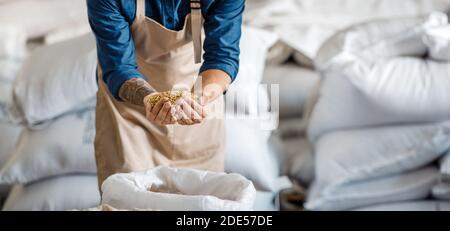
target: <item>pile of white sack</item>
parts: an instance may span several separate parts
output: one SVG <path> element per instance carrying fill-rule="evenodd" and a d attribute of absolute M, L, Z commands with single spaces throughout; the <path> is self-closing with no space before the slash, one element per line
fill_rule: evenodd
<path fill-rule="evenodd" d="M 13 149 L 9 153 L 9 158 L 2 163 L 0 171 L 0 184 L 13 186 L 3 206 L 3 210 L 55 210 L 80 209 L 97 206 L 100 200 L 97 183 L 93 141 L 95 134 L 95 96 L 97 88 L 95 78 L 97 61 L 95 43 L 95 39 L 91 34 L 82 37 L 48 46 L 42 46 L 30 51 L 12 85 L 12 101 L 7 111 L 10 116 L 12 122 L 23 127 Z"/>
<path fill-rule="evenodd" d="M 314 177 L 314 159 L 310 144 L 305 137 L 307 121 L 302 119 L 308 117 L 314 104 L 314 90 L 318 83 L 319 75 L 315 69 L 314 61 L 321 46 L 334 34 L 352 25 L 374 20 L 424 15 L 436 11 L 446 11 L 450 9 L 450 1 L 445 0 L 312 0 L 247 0 L 244 15 L 244 24 L 271 31 L 277 34 L 279 38 L 275 45 L 270 49 L 267 56 L 268 62 L 264 82 L 272 84 L 279 84 L 279 97 L 280 127 L 277 133 L 282 136 L 281 144 L 284 148 L 283 167 L 282 171 L 301 184 L 307 187 Z"/>
<path fill-rule="evenodd" d="M 353 26 L 336 34 L 325 43 L 320 50 L 315 63 L 321 73 L 321 85 L 315 107 L 309 121 L 308 134 L 315 153 L 315 181 L 309 192 L 306 208 L 310 210 L 346 210 L 369 206 L 375 204 L 422 200 L 450 199 L 450 155 L 445 155 L 450 149 L 450 28 L 446 14 L 434 13 L 428 16 L 375 21 Z"/>
<path fill-rule="evenodd" d="M 10 95 L 14 100 L 9 103 L 6 112 L 10 121 L 23 127 L 17 142 L 7 139 L 13 139 L 12 124 L 5 128 L 0 124 L 1 134 L 6 136 L 6 141 L 12 150 L 7 150 L 4 145 L 0 145 L 2 157 L 7 154 L 0 164 L 0 184 L 13 186 L 2 210 L 63 210 L 92 208 L 100 204 L 100 197 L 97 182 L 94 152 L 95 124 L 95 97 L 97 90 L 96 76 L 97 58 L 94 35 L 90 34 L 86 35 L 61 42 L 37 48 L 30 53 L 22 66 L 18 76 L 10 86 Z M 270 201 L 274 193 L 286 182 L 281 176 L 281 169 L 276 146 L 270 144 L 272 130 L 277 126 L 275 113 L 258 108 L 269 108 L 268 94 L 259 85 L 263 75 L 267 51 L 277 41 L 277 35 L 266 31 L 244 27 L 241 42 L 242 55 L 239 76 L 227 93 L 227 106 L 241 108 L 236 113 L 227 113 L 226 130 L 227 134 L 226 157 L 226 172 L 238 173 L 250 180 L 259 192 L 256 194 Z M 268 209 L 259 207 L 258 196 L 255 209 Z M 234 95 L 240 97 L 239 101 L 233 102 Z"/>
<path fill-rule="evenodd" d="M 314 66 L 314 61 L 320 48 L 324 42 L 337 32 L 349 26 L 360 23 L 372 20 L 421 15 L 430 13 L 434 11 L 444 12 L 450 9 L 450 2 L 446 0 L 333 0 L 246 0 L 246 11 L 244 15 L 244 23 L 251 26 L 270 30 L 278 34 L 280 38 L 279 44 L 273 50 L 273 59 L 271 56 L 271 62 L 280 63 L 292 56 L 297 63 L 304 66 L 310 67 Z"/>
<path fill-rule="evenodd" d="M 24 32 L 17 28 L 7 25 L 2 24 L 0 27 L 0 166 L 2 166 L 8 159 L 13 151 L 15 144 L 20 132 L 21 127 L 11 122 L 8 112 L 12 102 L 12 85 L 22 62 L 26 55 L 25 48 L 25 36 Z M 0 204 L 7 194 L 9 187 L 5 185 L 0 184 Z"/>

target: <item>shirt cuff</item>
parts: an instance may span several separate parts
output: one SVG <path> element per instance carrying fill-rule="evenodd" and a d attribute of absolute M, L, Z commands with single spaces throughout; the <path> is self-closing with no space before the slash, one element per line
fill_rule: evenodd
<path fill-rule="evenodd" d="M 208 70 L 215 69 L 221 70 L 228 74 L 230 77 L 232 82 L 234 81 L 238 73 L 238 68 L 234 65 L 223 63 L 204 63 L 200 69 L 200 73 Z"/>
<path fill-rule="evenodd" d="M 134 69 L 129 69 L 131 70 L 118 71 L 110 73 L 109 75 L 103 76 L 103 79 L 107 85 L 109 90 L 116 100 L 120 101 L 124 101 L 120 98 L 119 93 L 120 89 L 124 82 L 133 78 L 143 78 L 143 76 L 138 70 Z"/>

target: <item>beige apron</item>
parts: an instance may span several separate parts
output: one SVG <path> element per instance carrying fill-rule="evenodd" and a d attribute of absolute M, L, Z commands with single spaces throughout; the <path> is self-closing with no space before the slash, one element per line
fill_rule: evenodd
<path fill-rule="evenodd" d="M 216 111 L 214 115 L 210 115 L 200 124 L 189 126 L 175 125 L 159 126 L 150 122 L 146 118 L 144 108 L 116 100 L 109 91 L 101 76 L 101 68 L 99 68 L 99 90 L 97 94 L 95 150 L 99 185 L 109 176 L 115 173 L 145 170 L 160 165 L 201 169 L 215 171 L 224 171 L 224 143 L 225 137 L 223 116 L 217 116 L 223 111 Z M 198 75 L 201 52 L 201 40 L 202 22 L 201 13 L 196 1 L 191 1 L 191 14 L 186 17 L 183 29 L 179 31 L 169 30 L 154 20 L 145 16 L 145 0 L 137 0 L 136 18 L 131 27 L 136 50 L 136 57 L 139 70 L 154 89 L 158 91 L 164 91 L 182 88 L 192 88 Z M 214 101 L 210 106 L 223 108 L 223 96 Z"/>

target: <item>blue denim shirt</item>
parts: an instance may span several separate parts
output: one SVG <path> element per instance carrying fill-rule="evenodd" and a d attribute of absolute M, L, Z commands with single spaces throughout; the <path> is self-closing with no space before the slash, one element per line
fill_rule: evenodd
<path fill-rule="evenodd" d="M 142 74 L 138 72 L 136 61 L 136 53 L 130 28 L 136 14 L 136 0 L 87 0 L 89 22 L 96 37 L 99 62 L 102 68 L 104 80 L 112 94 L 119 100 L 118 92 L 123 83 L 129 79 L 138 77 L 143 78 Z M 204 25 L 205 33 L 204 52 L 204 60 L 200 72 L 211 69 L 218 69 L 225 72 L 234 80 L 238 72 L 240 51 L 239 44 L 241 33 L 242 15 L 244 8 L 244 0 L 202 0 L 202 11 L 205 21 Z M 184 24 L 185 17 L 190 13 L 190 7 L 189 0 L 146 0 L 146 15 L 172 30 L 181 30 Z"/>

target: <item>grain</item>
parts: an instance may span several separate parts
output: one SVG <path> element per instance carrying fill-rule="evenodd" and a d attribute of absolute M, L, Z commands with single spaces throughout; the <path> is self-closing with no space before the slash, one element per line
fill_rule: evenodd
<path fill-rule="evenodd" d="M 160 100 L 164 98 L 168 98 L 171 103 L 175 105 L 176 101 L 183 97 L 186 93 L 187 92 L 181 91 L 165 91 L 167 92 L 162 92 L 158 94 L 151 96 L 149 99 L 151 106 L 154 107 Z M 197 96 L 191 93 L 191 98 L 195 100 L 199 99 L 198 98 Z"/>

